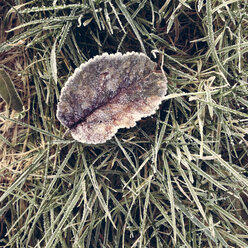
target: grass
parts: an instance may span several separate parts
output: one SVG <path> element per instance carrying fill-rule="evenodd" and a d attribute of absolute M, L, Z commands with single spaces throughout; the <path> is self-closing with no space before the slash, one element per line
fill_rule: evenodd
<path fill-rule="evenodd" d="M 23 102 L 24 112 L 21 116 L 7 107 L 3 100 L 0 104 L 0 155 L 0 247 L 248 247 L 248 85 L 247 53 L 248 49 L 248 2 L 239 0 L 223 1 L 147 1 L 100 1 L 33 1 L 28 2 L 22 1 L 2 1 L 1 6 L 1 27 L 0 64 L 9 74 Z M 121 129 L 114 138 L 104 144 L 92 146 L 75 142 L 55 116 L 60 91 L 67 79 L 80 64 L 98 54 L 105 52 L 114 53 L 118 51 L 122 52 L 133 51 L 144 52 L 164 69 L 169 81 L 167 98 L 154 116 L 141 120 L 133 129 Z"/>

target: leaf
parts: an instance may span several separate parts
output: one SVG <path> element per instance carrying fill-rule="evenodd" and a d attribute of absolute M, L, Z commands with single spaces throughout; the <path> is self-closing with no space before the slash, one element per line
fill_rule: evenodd
<path fill-rule="evenodd" d="M 154 114 L 165 97 L 167 90 L 167 80 L 163 73 L 156 71 L 156 63 L 152 62 L 145 54 L 132 52 L 124 54 L 119 53 L 111 54 L 104 53 L 102 56 L 98 56 L 81 65 L 68 80 L 62 90 L 57 111 L 57 117 L 64 126 L 70 128 L 73 138 L 83 143 L 94 144 L 103 143 L 112 138 L 119 128 L 129 128 L 135 126 L 137 121 L 144 117 Z"/>
<path fill-rule="evenodd" d="M 23 104 L 17 92 L 11 79 L 6 71 L 2 68 L 0 70 L 0 95 L 10 108 L 11 108 L 19 112 L 21 112 L 23 109 Z"/>

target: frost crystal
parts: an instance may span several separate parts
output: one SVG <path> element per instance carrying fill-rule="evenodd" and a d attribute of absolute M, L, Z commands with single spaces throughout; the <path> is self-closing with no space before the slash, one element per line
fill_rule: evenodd
<path fill-rule="evenodd" d="M 101 56 L 97 56 L 80 66 L 68 80 L 62 90 L 57 110 L 57 117 L 63 125 L 69 128 L 74 139 L 78 140 L 79 142 L 91 144 L 103 143 L 112 138 L 119 128 L 129 128 L 135 126 L 137 121 L 144 117 L 154 114 L 165 97 L 167 90 L 167 80 L 163 73 L 155 71 L 156 63 L 152 62 L 147 56 L 141 53 L 132 52 L 124 54 L 118 53 L 114 54 L 110 54 L 105 53 Z"/>

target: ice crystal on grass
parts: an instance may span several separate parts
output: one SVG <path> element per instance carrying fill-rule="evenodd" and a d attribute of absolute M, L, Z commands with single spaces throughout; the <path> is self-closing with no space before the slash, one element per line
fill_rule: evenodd
<path fill-rule="evenodd" d="M 163 73 L 156 71 L 156 63 L 150 60 L 146 55 L 141 53 L 132 52 L 124 54 L 118 53 L 114 54 L 110 54 L 105 53 L 101 56 L 97 56 L 80 66 L 68 80 L 62 90 L 57 111 L 57 117 L 63 125 L 69 128 L 74 139 L 78 140 L 79 142 L 91 144 L 103 143 L 112 138 L 119 128 L 129 128 L 134 126 L 141 118 L 154 114 L 167 93 L 167 80 Z"/>

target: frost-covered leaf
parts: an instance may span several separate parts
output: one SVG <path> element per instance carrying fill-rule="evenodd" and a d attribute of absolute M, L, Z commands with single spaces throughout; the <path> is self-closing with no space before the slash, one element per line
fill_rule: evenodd
<path fill-rule="evenodd" d="M 110 54 L 105 53 L 101 56 L 97 56 L 85 63 L 75 70 L 74 74 L 69 78 L 61 92 L 60 100 L 57 111 L 57 116 L 61 123 L 70 129 L 73 138 L 83 143 L 94 144 L 103 143 L 112 138 L 119 128 L 129 128 L 135 126 L 136 122 L 144 117 L 154 114 L 165 97 L 167 90 L 167 80 L 163 73 L 156 71 L 156 63 L 151 61 L 145 54 L 133 52 L 124 54 L 118 53 L 114 54 Z"/>

